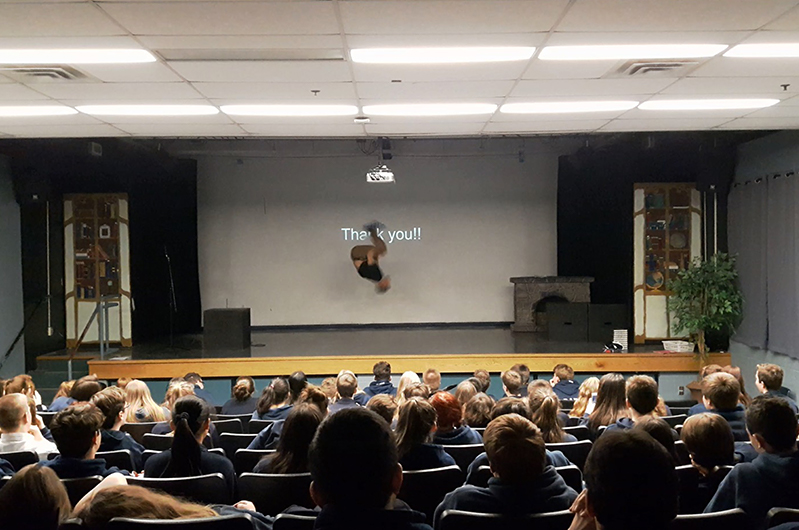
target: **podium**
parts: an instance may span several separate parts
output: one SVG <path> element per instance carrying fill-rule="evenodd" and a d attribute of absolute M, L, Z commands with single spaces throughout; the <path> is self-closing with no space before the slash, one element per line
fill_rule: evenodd
<path fill-rule="evenodd" d="M 204 349 L 209 350 L 227 350 L 248 349 L 251 344 L 251 321 L 250 308 L 220 308 L 205 310 L 203 314 L 204 325 L 203 329 Z"/>

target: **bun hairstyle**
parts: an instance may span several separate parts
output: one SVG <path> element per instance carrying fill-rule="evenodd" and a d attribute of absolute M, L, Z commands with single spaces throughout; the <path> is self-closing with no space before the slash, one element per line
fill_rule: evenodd
<path fill-rule="evenodd" d="M 272 408 L 278 405 L 285 403 L 289 395 L 289 386 L 288 381 L 284 378 L 275 378 L 272 383 L 263 390 L 256 407 L 258 415 L 266 414 Z"/>
<path fill-rule="evenodd" d="M 183 477 L 195 476 L 201 474 L 200 465 L 201 448 L 197 436 L 209 421 L 210 415 L 210 410 L 206 402 L 193 395 L 180 397 L 175 403 L 172 413 L 172 422 L 174 426 L 174 435 L 170 461 L 160 478 Z"/>
<path fill-rule="evenodd" d="M 235 385 L 232 390 L 233 397 L 239 402 L 244 402 L 250 399 L 250 397 L 255 393 L 255 384 L 253 378 L 248 376 L 238 377 Z"/>
<path fill-rule="evenodd" d="M 314 405 L 323 415 L 323 416 L 327 414 L 328 406 L 329 401 L 326 394 L 319 387 L 312 385 L 308 385 L 302 392 L 300 396 L 300 403 L 308 403 Z"/>

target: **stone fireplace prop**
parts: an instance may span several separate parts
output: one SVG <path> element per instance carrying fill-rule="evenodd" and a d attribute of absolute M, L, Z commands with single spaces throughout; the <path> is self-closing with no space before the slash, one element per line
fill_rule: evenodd
<path fill-rule="evenodd" d="M 572 303 L 590 303 L 590 285 L 595 279 L 591 277 L 551 277 L 515 277 L 509 279 L 514 285 L 514 309 L 515 323 L 511 326 L 511 330 L 517 332 L 543 332 L 547 331 L 543 322 L 539 322 L 536 312 L 536 308 L 541 300 L 560 298 Z"/>

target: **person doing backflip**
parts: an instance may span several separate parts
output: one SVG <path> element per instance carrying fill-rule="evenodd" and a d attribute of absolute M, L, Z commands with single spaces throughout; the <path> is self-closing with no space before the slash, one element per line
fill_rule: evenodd
<path fill-rule="evenodd" d="M 378 230 L 385 227 L 383 224 L 375 221 L 364 226 L 364 229 L 370 234 L 373 245 L 360 245 L 354 246 L 351 250 L 351 259 L 355 268 L 361 277 L 375 282 L 377 293 L 384 293 L 389 290 L 391 286 L 390 277 L 383 274 L 379 266 L 379 259 L 387 253 L 387 248 L 385 243 L 378 235 Z"/>

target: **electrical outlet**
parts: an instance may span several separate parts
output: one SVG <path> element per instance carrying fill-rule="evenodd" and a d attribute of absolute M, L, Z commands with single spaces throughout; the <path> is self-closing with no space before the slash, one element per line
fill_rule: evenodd
<path fill-rule="evenodd" d="M 684 386 L 680 386 L 679 388 L 678 386 L 678 395 L 683 396 L 685 395 L 685 388 Z"/>

